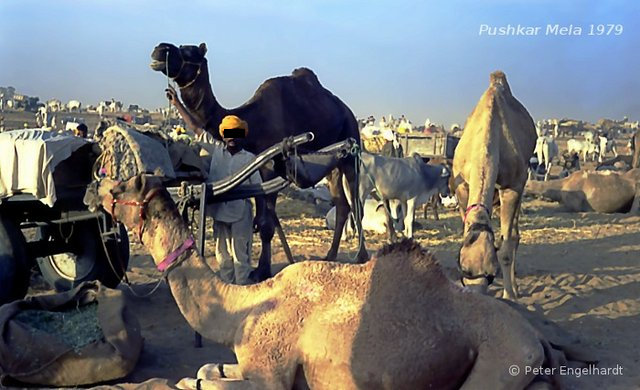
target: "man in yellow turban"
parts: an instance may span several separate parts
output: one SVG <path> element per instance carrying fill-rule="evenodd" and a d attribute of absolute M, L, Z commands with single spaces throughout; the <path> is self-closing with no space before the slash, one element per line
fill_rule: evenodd
<path fill-rule="evenodd" d="M 222 279 L 229 283 L 244 284 L 250 284 L 249 275 L 252 269 L 250 264 L 253 230 L 253 205 L 249 199 L 239 199 L 210 205 L 206 212 L 214 218 L 214 229 L 215 253 Z M 225 143 L 225 147 L 216 147 L 212 153 L 208 180 L 211 182 L 223 179 L 237 172 L 255 160 L 255 155 L 243 149 L 244 139 L 249 133 L 248 124 L 237 116 L 229 115 L 224 117 L 219 126 L 219 132 Z M 257 171 L 244 184 L 261 184 L 261 177 Z"/>

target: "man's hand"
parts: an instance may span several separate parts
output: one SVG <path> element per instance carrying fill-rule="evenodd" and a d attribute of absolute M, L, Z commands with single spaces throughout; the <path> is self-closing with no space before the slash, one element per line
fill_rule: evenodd
<path fill-rule="evenodd" d="M 165 89 L 167 99 L 169 100 L 172 105 L 176 106 L 180 103 L 178 98 L 177 93 L 173 87 L 170 86 Z"/>

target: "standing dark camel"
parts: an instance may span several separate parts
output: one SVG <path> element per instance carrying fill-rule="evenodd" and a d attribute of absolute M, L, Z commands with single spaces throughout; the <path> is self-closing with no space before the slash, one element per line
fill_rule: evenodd
<path fill-rule="evenodd" d="M 251 136 L 246 140 L 245 148 L 254 154 L 258 154 L 284 138 L 308 131 L 314 131 L 315 140 L 305 146 L 312 150 L 317 150 L 351 137 L 360 143 L 360 139 L 357 122 L 351 110 L 338 98 L 320 84 L 316 76 L 311 70 L 304 68 L 294 70 L 292 75 L 269 79 L 261 85 L 250 100 L 241 106 L 233 109 L 226 109 L 217 102 L 212 90 L 205 56 L 207 49 L 205 44 L 176 47 L 167 43 L 161 43 L 153 49 L 151 68 L 166 75 L 178 84 L 182 100 L 189 111 L 203 126 L 209 132 L 219 139 L 218 126 L 225 115 L 236 115 L 248 122 Z M 345 193 L 340 184 L 343 174 L 348 179 L 352 194 L 356 194 L 355 188 L 356 177 L 354 160 L 350 157 L 342 160 L 330 176 L 330 189 L 336 209 L 336 227 L 331 247 L 325 259 L 332 261 L 336 259 L 342 232 L 350 210 Z M 251 278 L 259 282 L 271 276 L 271 240 L 279 223 L 275 209 L 277 194 L 266 196 L 265 207 L 257 210 L 262 246 L 258 267 Z M 285 167 L 281 160 L 260 170 L 263 181 L 285 175 Z M 357 256 L 358 261 L 365 262 L 369 257 L 362 241 Z M 357 221 L 359 229 L 361 221 Z"/>

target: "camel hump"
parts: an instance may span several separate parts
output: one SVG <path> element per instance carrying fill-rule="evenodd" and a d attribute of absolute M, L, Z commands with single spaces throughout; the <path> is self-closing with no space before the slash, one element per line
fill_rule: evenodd
<path fill-rule="evenodd" d="M 390 244 L 387 244 L 377 252 L 376 257 L 393 257 L 399 260 L 406 260 L 407 257 L 416 259 L 429 265 L 439 266 L 432 253 L 427 250 L 422 248 L 413 238 L 406 238 L 398 242 Z"/>
<path fill-rule="evenodd" d="M 293 71 L 291 75 L 295 78 L 298 78 L 305 79 L 305 81 L 313 83 L 319 84 L 319 81 L 317 77 L 313 71 L 305 67 L 301 67 L 303 68 L 298 68 Z"/>

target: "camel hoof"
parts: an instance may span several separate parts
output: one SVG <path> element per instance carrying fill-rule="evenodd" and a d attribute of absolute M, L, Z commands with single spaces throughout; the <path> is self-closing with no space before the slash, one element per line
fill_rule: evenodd
<path fill-rule="evenodd" d="M 224 378 L 223 371 L 221 364 L 213 363 L 203 365 L 198 371 L 197 374 L 197 379 L 211 380 L 220 379 Z"/>
<path fill-rule="evenodd" d="M 190 378 L 183 378 L 176 384 L 176 388 L 182 390 L 187 390 L 196 389 L 196 379 Z"/>
<path fill-rule="evenodd" d="M 365 250 L 362 253 L 358 254 L 357 261 L 357 263 L 362 264 L 363 264 L 369 261 L 370 257 L 369 253 Z"/>

